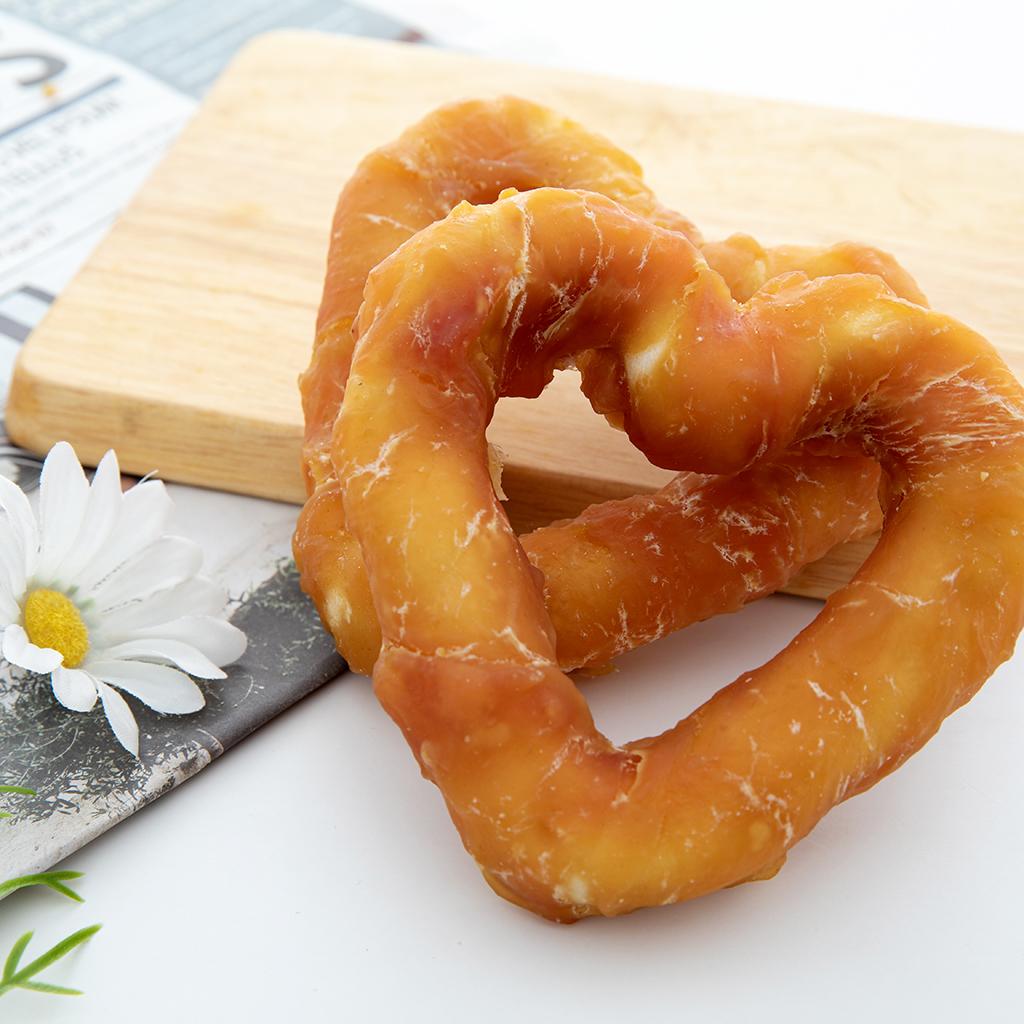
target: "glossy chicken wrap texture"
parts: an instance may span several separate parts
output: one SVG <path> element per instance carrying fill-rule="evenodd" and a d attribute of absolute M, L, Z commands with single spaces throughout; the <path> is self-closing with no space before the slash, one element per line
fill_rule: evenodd
<path fill-rule="evenodd" d="M 305 587 L 351 667 L 372 674 L 378 699 L 403 731 L 424 775 L 439 786 L 464 843 L 495 892 L 555 922 L 673 903 L 778 871 L 788 851 L 837 803 L 871 786 L 919 748 L 1012 652 L 1024 615 L 1024 393 L 991 345 L 959 322 L 929 309 L 912 279 L 891 257 L 863 245 L 764 249 L 746 235 L 706 245 L 691 223 L 657 203 L 632 160 L 606 141 L 543 107 L 511 98 L 444 107 L 365 160 L 338 201 L 313 361 L 301 382 L 307 425 L 304 461 L 310 493 L 296 532 L 295 553 Z M 600 734 L 568 669 L 600 666 L 621 652 L 770 592 L 839 541 L 868 532 L 882 522 L 881 540 L 864 566 L 781 655 L 745 674 L 663 735 L 616 746 Z M 589 509 L 576 519 L 516 537 L 496 492 L 485 431 L 500 396 L 535 397 L 559 368 L 577 366 L 585 394 L 653 463 L 680 473 L 662 492 Z"/>

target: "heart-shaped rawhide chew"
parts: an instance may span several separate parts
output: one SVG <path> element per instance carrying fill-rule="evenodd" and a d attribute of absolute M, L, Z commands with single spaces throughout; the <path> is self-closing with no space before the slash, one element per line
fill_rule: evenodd
<path fill-rule="evenodd" d="M 960 323 L 898 297 L 878 276 L 852 274 L 811 280 L 798 273 L 775 278 L 740 305 L 685 235 L 657 227 L 600 195 L 540 188 L 477 207 L 465 204 L 414 237 L 371 273 L 332 451 L 349 529 L 360 546 L 384 642 L 373 672 L 376 695 L 402 729 L 425 774 L 439 786 L 468 849 L 501 896 L 559 922 L 679 901 L 753 877 L 765 877 L 834 804 L 867 788 L 918 749 L 1011 652 L 1024 611 L 1024 394 L 991 346 Z M 565 360 L 582 354 L 584 383 L 603 412 L 619 415 L 632 441 L 660 466 L 728 475 L 774 464 L 797 445 L 873 457 L 886 477 L 882 540 L 859 573 L 783 653 L 725 688 L 691 716 L 657 738 L 617 747 L 596 731 L 584 699 L 556 662 L 556 639 L 536 571 L 503 514 L 489 471 L 485 429 L 499 395 L 534 395 Z"/>
<path fill-rule="evenodd" d="M 293 547 L 304 585 L 353 670 L 370 673 L 380 649 L 380 632 L 359 545 L 346 528 L 340 483 L 331 454 L 333 432 L 347 382 L 354 343 L 352 328 L 370 271 L 401 244 L 463 202 L 491 203 L 507 188 L 564 187 L 601 193 L 653 224 L 679 233 L 696 246 L 741 302 L 777 274 L 799 270 L 810 277 L 859 272 L 878 274 L 897 294 L 920 304 L 926 301 L 913 280 L 890 255 L 850 242 L 824 248 L 793 246 L 764 249 L 746 235 L 706 245 L 690 221 L 660 204 L 644 183 L 637 163 L 607 140 L 547 108 L 512 96 L 493 101 L 469 101 L 442 107 L 366 158 L 342 191 L 334 218 L 325 284 L 312 362 L 301 381 L 306 427 L 303 461 L 310 498 L 300 516 Z M 554 526 L 522 539 L 529 556 L 546 576 L 549 608 L 558 630 L 558 656 L 563 667 L 599 666 L 615 655 L 699 619 L 736 608 L 787 583 L 797 570 L 843 540 L 872 532 L 879 524 L 876 465 L 862 456 L 841 460 L 796 453 L 728 480 L 701 479 L 687 473 L 659 494 L 593 509 L 574 524 Z M 618 388 L 617 367 L 594 362 L 587 376 L 594 401 L 603 403 L 602 391 Z M 541 387 L 543 372 L 538 364 L 534 386 Z"/>
<path fill-rule="evenodd" d="M 657 204 L 631 159 L 599 136 L 536 104 L 508 98 L 444 107 L 365 160 L 338 200 L 313 362 L 301 382 L 308 429 L 304 457 L 311 496 L 300 517 L 294 547 L 304 584 L 353 668 L 369 672 L 386 637 L 376 685 L 430 777 L 440 784 L 467 844 L 498 892 L 558 921 L 678 900 L 746 878 L 768 876 L 790 846 L 838 800 L 866 787 L 918 747 L 1007 654 L 1020 627 L 1019 554 L 1014 533 L 1020 510 L 1019 388 L 985 343 L 959 325 L 927 312 L 918 287 L 890 256 L 857 244 L 765 250 L 746 235 L 704 245 L 692 223 Z M 662 739 L 617 750 L 596 734 L 582 698 L 555 666 L 599 665 L 622 651 L 770 591 L 837 542 L 876 525 L 878 467 L 864 452 L 886 466 L 889 524 L 876 556 L 788 653 L 724 692 Z M 665 465 L 691 467 L 660 493 L 601 506 L 515 541 L 496 502 L 483 430 L 498 394 L 535 394 L 556 366 L 574 353 L 594 407 L 626 423 L 642 448 Z M 377 271 L 363 318 L 358 370 L 334 441 L 353 356 L 353 324 L 370 269 L 463 200 L 492 203 L 505 188 L 583 188 L 617 200 L 548 191 L 508 198 L 489 211 L 460 210 Z"/>

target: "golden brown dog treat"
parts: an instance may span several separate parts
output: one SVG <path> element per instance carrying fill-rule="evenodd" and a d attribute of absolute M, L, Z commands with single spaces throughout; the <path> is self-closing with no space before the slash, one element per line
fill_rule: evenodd
<path fill-rule="evenodd" d="M 357 324 L 358 341 L 332 447 L 349 530 L 360 546 L 384 643 L 374 668 L 374 691 L 404 733 L 426 777 L 438 784 L 465 844 L 496 892 L 557 922 L 684 900 L 752 877 L 767 877 L 833 805 L 871 786 L 916 751 L 1012 652 L 1024 615 L 1024 395 L 992 347 L 959 322 L 899 297 L 877 275 L 775 277 L 741 305 L 684 234 L 665 230 L 596 194 L 542 188 L 483 206 L 460 205 L 443 221 L 422 231 L 373 271 Z M 582 695 L 557 664 L 555 635 L 538 576 L 503 513 L 490 478 L 485 428 L 500 395 L 533 396 L 563 360 L 585 351 L 584 382 L 651 460 L 667 468 L 727 476 L 779 461 L 802 445 L 878 460 L 885 478 L 885 523 L 879 544 L 852 582 L 832 597 L 814 622 L 769 664 L 750 671 L 663 735 L 617 747 L 597 732 Z"/>

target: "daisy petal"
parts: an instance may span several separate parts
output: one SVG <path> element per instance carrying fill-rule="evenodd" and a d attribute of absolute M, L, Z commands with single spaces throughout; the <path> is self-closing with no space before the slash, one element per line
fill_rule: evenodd
<path fill-rule="evenodd" d="M 17 624 L 12 624 L 5 629 L 0 647 L 0 652 L 9 663 L 39 674 L 49 674 L 62 665 L 63 657 L 59 652 L 49 648 L 41 648 L 31 643 L 23 627 Z"/>
<path fill-rule="evenodd" d="M 27 497 L 19 487 L 7 478 L 0 475 L 0 504 L 7 514 L 9 523 L 14 535 L 17 547 L 23 554 L 22 558 L 26 575 L 30 576 L 34 573 L 38 559 L 39 535 L 35 517 Z"/>
<path fill-rule="evenodd" d="M 51 680 L 54 695 L 61 704 L 71 710 L 78 712 L 86 712 L 92 709 L 98 696 L 97 683 L 87 672 L 76 669 L 67 669 L 59 665 L 52 673 Z"/>
<path fill-rule="evenodd" d="M 225 620 L 204 616 L 186 616 L 172 622 L 163 623 L 149 629 L 136 630 L 126 637 L 125 641 L 146 640 L 171 640 L 183 642 L 202 653 L 215 666 L 228 665 L 240 658 L 247 648 L 247 638 L 245 633 Z M 195 675 L 202 675 L 182 663 L 181 667 Z"/>
<path fill-rule="evenodd" d="M 67 554 L 80 530 L 89 493 L 89 485 L 81 466 L 70 444 L 59 442 L 52 447 L 45 460 L 40 478 L 39 497 L 40 535 L 42 539 L 37 574 L 41 579 L 50 580 L 57 567 Z"/>
<path fill-rule="evenodd" d="M 156 593 L 146 601 L 129 602 L 108 612 L 99 623 L 94 634 L 98 643 L 109 637 L 111 642 L 127 639 L 138 630 L 147 630 L 189 615 L 202 616 L 214 616 L 221 612 L 226 604 L 227 596 L 221 588 L 205 577 L 195 577 L 178 585 Z"/>
<path fill-rule="evenodd" d="M 101 460 L 92 479 L 79 530 L 75 539 L 61 563 L 54 568 L 50 577 L 58 589 L 67 590 L 82 570 L 109 541 L 121 512 L 123 502 L 120 481 L 120 471 L 114 451 L 108 451 Z"/>
<path fill-rule="evenodd" d="M 130 709 L 119 693 L 101 681 L 97 681 L 97 686 L 106 716 L 115 736 L 124 748 L 138 758 L 138 741 L 139 737 L 138 726 Z"/>
<path fill-rule="evenodd" d="M 204 679 L 224 678 L 226 674 L 191 644 L 162 637 L 157 637 L 130 641 L 105 649 L 102 653 L 103 661 L 135 661 L 170 662 L 187 673 Z"/>
<path fill-rule="evenodd" d="M 131 694 L 158 712 L 174 714 L 194 713 L 205 706 L 205 698 L 192 679 L 176 669 L 167 666 L 145 662 L 105 661 L 89 665 L 89 671 L 99 679 Z"/>
<path fill-rule="evenodd" d="M 4 629 L 9 626 L 17 622 L 21 616 L 21 609 L 18 603 L 4 590 L 0 587 L 0 629 Z"/>
<path fill-rule="evenodd" d="M 22 539 L 8 520 L 0 519 L 0 585 L 11 597 L 19 597 L 24 593 L 26 581 L 25 569 L 26 557 Z"/>
<path fill-rule="evenodd" d="M 160 538 L 114 572 L 94 589 L 91 596 L 98 610 L 103 613 L 129 601 L 147 597 L 156 592 L 183 582 L 196 574 L 202 563 L 202 550 L 197 544 L 184 538 L 165 536 Z"/>
<path fill-rule="evenodd" d="M 99 550 L 91 561 L 79 571 L 77 582 L 81 591 L 88 591 L 97 585 L 119 567 L 133 558 L 162 536 L 173 512 L 173 504 L 161 481 L 142 481 L 122 494 L 121 510 L 107 545 Z"/>

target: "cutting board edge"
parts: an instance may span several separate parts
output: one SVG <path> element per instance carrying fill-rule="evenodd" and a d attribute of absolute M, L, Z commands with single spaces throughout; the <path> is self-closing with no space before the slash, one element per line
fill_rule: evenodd
<path fill-rule="evenodd" d="M 152 475 L 169 481 L 212 488 L 301 505 L 306 496 L 299 461 L 302 428 L 296 424 L 269 424 L 254 418 L 248 420 L 184 404 L 156 403 L 112 389 L 76 387 L 33 372 L 28 361 L 19 360 L 15 367 L 10 396 L 4 415 L 8 434 L 15 443 L 42 456 L 59 440 L 68 440 L 66 426 L 71 417 L 84 425 L 72 442 L 83 465 L 95 466 L 107 450 L 114 449 L 123 472 L 133 475 Z M 181 441 L 189 437 L 192 448 L 187 457 Z M 203 438 L 201 449 L 194 447 L 197 436 Z M 238 458 L 248 450 L 258 457 Z M 244 437 L 244 449 L 238 450 L 239 439 Z"/>

